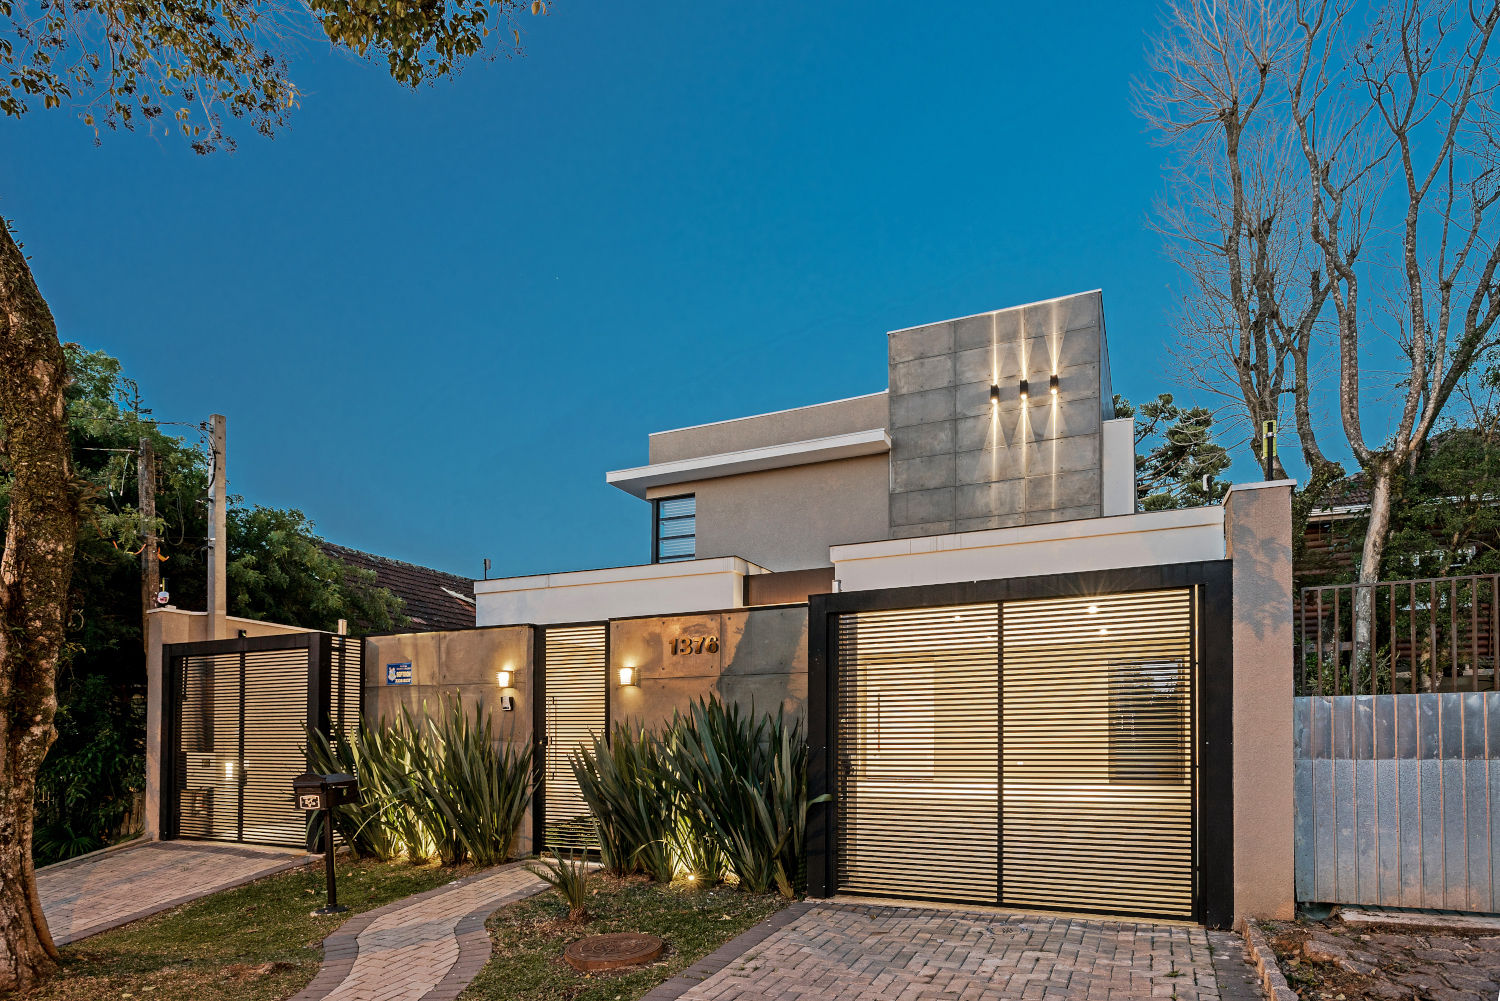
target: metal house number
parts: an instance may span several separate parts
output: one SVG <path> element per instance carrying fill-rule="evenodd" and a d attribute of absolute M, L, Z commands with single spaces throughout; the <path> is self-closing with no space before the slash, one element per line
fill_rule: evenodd
<path fill-rule="evenodd" d="M 719 649 L 719 640 L 717 636 L 708 636 L 706 637 L 679 637 L 674 639 L 672 645 L 672 654 L 680 656 L 708 653 L 717 653 Z"/>

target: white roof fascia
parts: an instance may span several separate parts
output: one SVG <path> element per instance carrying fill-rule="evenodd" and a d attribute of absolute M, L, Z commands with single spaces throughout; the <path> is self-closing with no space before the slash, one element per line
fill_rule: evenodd
<path fill-rule="evenodd" d="M 867 430 L 743 450 L 691 458 L 608 472 L 606 482 L 644 500 L 649 488 L 721 477 L 889 452 L 891 444 L 888 432 L 882 427 Z"/>

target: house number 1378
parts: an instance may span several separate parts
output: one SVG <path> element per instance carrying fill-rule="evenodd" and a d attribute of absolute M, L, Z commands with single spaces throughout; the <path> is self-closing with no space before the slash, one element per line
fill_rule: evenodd
<path fill-rule="evenodd" d="M 678 637 L 673 640 L 672 651 L 674 655 L 687 655 L 707 653 L 717 653 L 719 649 L 719 639 L 715 636 L 707 637 Z"/>

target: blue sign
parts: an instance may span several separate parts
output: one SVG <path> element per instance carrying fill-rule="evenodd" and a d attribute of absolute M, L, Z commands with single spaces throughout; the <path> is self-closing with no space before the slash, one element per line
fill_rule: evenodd
<path fill-rule="evenodd" d="M 386 668 L 386 685 L 412 685 L 412 666 L 410 662 L 402 663 L 387 663 Z"/>

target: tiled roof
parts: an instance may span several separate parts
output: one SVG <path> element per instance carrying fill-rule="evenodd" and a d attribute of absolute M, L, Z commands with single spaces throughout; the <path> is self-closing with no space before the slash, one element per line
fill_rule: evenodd
<path fill-rule="evenodd" d="M 376 585 L 387 589 L 403 600 L 413 631 L 431 631 L 474 627 L 476 622 L 472 580 L 436 570 L 324 542 L 323 547 L 326 552 L 350 566 L 375 572 Z"/>

